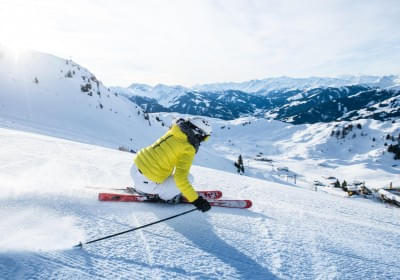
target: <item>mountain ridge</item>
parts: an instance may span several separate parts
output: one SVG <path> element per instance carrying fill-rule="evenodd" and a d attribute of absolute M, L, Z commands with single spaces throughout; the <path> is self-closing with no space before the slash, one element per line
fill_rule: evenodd
<path fill-rule="evenodd" d="M 46 131 L 50 130 L 56 134 L 60 131 L 68 131 L 72 134 L 83 134 L 99 140 L 106 145 L 117 147 L 123 146 L 129 150 L 135 150 L 144 145 L 143 137 L 138 137 L 130 128 L 133 124 L 142 130 L 150 126 L 149 117 L 141 108 L 107 87 L 90 71 L 69 59 L 63 59 L 55 56 L 33 51 L 28 51 L 16 54 L 0 47 L 0 118 L 21 123 L 31 127 L 46 127 Z M 149 130 L 149 137 L 157 138 L 157 132 Z M 161 126 L 160 122 L 152 121 L 156 125 Z"/>
<path fill-rule="evenodd" d="M 133 83 L 128 88 L 112 87 L 115 91 L 141 106 L 143 110 L 150 113 L 163 112 L 177 112 L 183 114 L 199 115 L 230 120 L 241 117 L 252 116 L 267 118 L 298 124 L 362 119 L 391 120 L 400 117 L 400 109 L 398 105 L 400 101 L 400 75 L 342 75 L 337 77 L 322 77 L 294 78 L 285 76 L 251 80 L 242 82 L 229 82 L 205 84 L 188 87 L 177 85 L 170 86 L 162 84 L 158 84 L 154 86 Z"/>
<path fill-rule="evenodd" d="M 295 78 L 286 76 L 265 78 L 266 79 L 257 79 L 241 82 L 224 82 L 204 84 L 198 84 L 191 87 L 187 87 L 179 85 L 173 85 L 159 84 L 152 86 L 141 83 L 133 83 L 125 89 L 130 89 L 132 94 L 139 95 L 138 89 L 139 90 L 146 94 L 151 93 L 151 94 L 161 88 L 166 89 L 168 93 L 175 88 L 179 88 L 188 91 L 196 91 L 219 92 L 226 90 L 237 90 L 248 93 L 268 94 L 270 92 L 276 90 L 305 89 L 348 86 L 353 85 L 362 85 L 370 87 L 387 88 L 394 86 L 400 86 L 400 75 L 341 75 L 336 77 L 322 77 L 315 76 L 300 78 Z"/>
<path fill-rule="evenodd" d="M 249 93 L 233 89 L 218 92 L 189 90 L 184 92 L 182 87 L 177 91 L 171 91 L 160 98 L 160 92 L 147 94 L 143 93 L 135 95 L 130 91 L 118 91 L 148 112 L 177 112 L 185 114 L 201 115 L 229 120 L 246 116 L 252 116 L 275 119 L 296 124 L 337 121 L 342 120 L 353 120 L 367 118 L 371 118 L 379 120 L 389 120 L 400 117 L 400 109 L 398 105 L 400 98 L 400 91 L 395 85 L 384 88 L 374 87 L 363 85 L 352 85 L 336 87 L 317 87 L 306 89 L 288 89 L 272 90 L 267 94 Z"/>

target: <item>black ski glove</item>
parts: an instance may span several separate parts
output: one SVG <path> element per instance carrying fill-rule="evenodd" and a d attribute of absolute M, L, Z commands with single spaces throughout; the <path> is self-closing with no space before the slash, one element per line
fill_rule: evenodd
<path fill-rule="evenodd" d="M 203 211 L 201 212 L 205 212 L 211 209 L 211 206 L 207 200 L 200 196 L 193 202 L 193 205 L 195 205 L 197 209 Z"/>

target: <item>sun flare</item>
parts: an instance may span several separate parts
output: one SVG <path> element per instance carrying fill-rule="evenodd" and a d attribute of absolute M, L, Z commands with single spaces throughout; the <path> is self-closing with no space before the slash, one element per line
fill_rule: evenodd
<path fill-rule="evenodd" d="M 3 44 L 5 43 L 0 43 L 0 49 L 2 49 L 4 51 L 5 55 L 10 57 L 11 58 L 16 62 L 18 62 L 23 54 L 28 50 L 16 43 L 11 43 Z"/>
<path fill-rule="evenodd" d="M 12 2 L 0 2 L 0 46 L 8 53 L 16 58 L 17 58 L 29 48 L 31 48 L 34 42 L 36 42 L 39 38 L 35 37 L 34 31 L 38 29 L 37 23 L 38 19 L 33 18 L 32 12 L 34 11 L 34 7 L 29 6 L 22 10 L 18 1 Z"/>

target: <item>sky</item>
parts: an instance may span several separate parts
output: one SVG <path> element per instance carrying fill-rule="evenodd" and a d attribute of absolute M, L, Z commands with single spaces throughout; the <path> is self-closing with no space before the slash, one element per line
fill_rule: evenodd
<path fill-rule="evenodd" d="M 302 0 L 123 0 L 26 0 L 0 0 L 0 43 L 18 50 L 31 49 L 71 59 L 87 68 L 108 86 L 128 86 L 133 83 L 180 85 L 191 86 L 198 84 L 235 81 L 235 82 L 281 76 L 301 77 L 316 76 L 335 76 L 345 74 L 372 74 L 377 75 L 400 74 L 400 1 L 396 0 Z"/>

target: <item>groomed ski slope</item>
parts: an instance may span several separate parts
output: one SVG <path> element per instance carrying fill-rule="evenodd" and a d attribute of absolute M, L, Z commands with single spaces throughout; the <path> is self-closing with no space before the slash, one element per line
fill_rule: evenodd
<path fill-rule="evenodd" d="M 253 200 L 253 208 L 246 210 L 214 208 L 206 213 L 195 212 L 148 228 L 85 246 L 81 249 L 71 249 L 80 241 L 86 241 L 148 223 L 190 209 L 190 205 L 170 205 L 138 203 L 106 203 L 97 201 L 98 190 L 84 186 L 101 187 L 122 187 L 130 185 L 129 169 L 132 161 L 132 154 L 40 135 L 1 128 L 0 133 L 0 279 L 276 279 L 398 279 L 400 272 L 399 256 L 400 210 L 362 199 L 347 199 L 285 185 L 195 166 L 192 171 L 197 189 L 221 189 L 225 198 L 247 198 Z"/>

